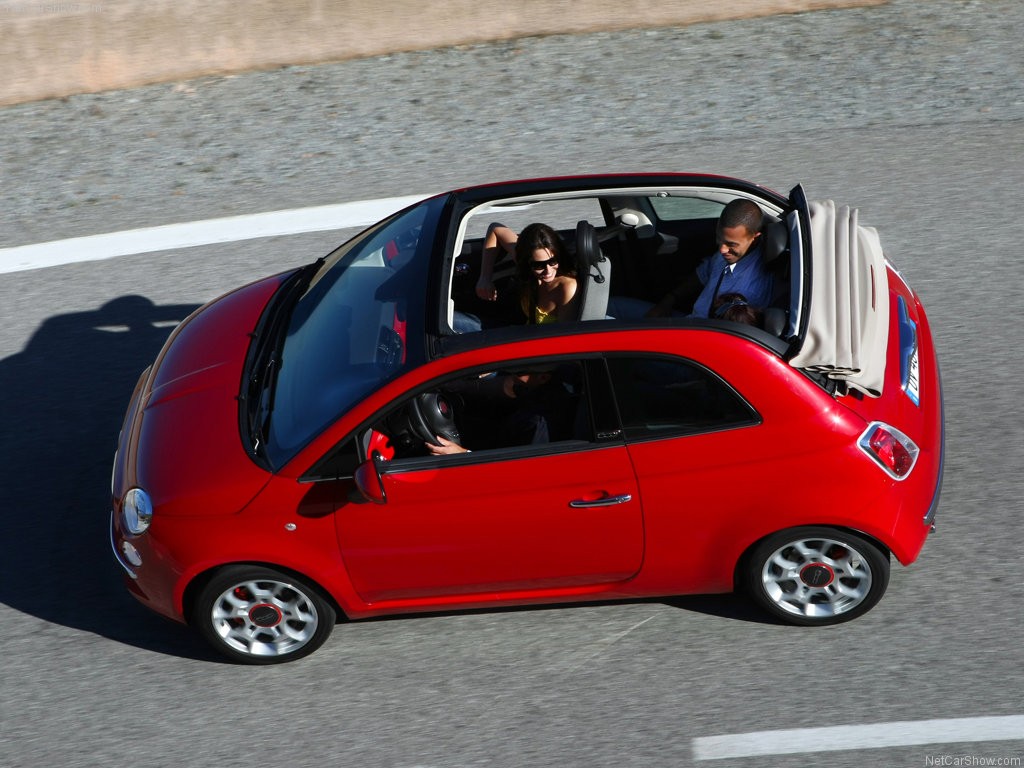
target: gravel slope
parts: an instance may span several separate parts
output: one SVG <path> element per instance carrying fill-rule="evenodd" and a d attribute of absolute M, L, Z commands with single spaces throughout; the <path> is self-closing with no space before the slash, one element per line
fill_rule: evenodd
<path fill-rule="evenodd" d="M 1024 4 L 1016 0 L 897 0 L 884 6 L 640 31 L 544 37 L 217 78 L 34 103 L 0 110 L 2 172 L 0 246 L 18 245 L 76 235 L 277 208 L 436 190 L 496 178 L 601 170 L 726 170 L 714 152 L 715 141 L 755 145 L 766 134 L 792 133 L 794 146 L 813 155 L 814 139 L 851 129 L 937 124 L 949 125 L 948 141 L 959 141 L 987 122 L 1024 119 L 1024 65 L 1016 35 L 1024 26 Z"/>

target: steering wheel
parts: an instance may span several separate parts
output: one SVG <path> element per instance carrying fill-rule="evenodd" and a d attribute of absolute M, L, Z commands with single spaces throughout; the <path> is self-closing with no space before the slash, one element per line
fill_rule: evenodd
<path fill-rule="evenodd" d="M 450 401 L 443 394 L 436 392 L 421 393 L 411 400 L 408 407 L 409 413 L 409 426 L 418 439 L 438 446 L 437 436 L 439 435 L 453 442 L 460 442 L 460 436 L 455 422 L 454 411 Z"/>
<path fill-rule="evenodd" d="M 440 435 L 453 442 L 460 443 L 461 439 L 457 428 L 451 401 L 439 392 L 427 392 L 416 396 L 403 407 L 389 416 L 381 430 L 388 434 L 399 456 L 422 455 L 424 442 L 439 446 L 436 436 Z"/>

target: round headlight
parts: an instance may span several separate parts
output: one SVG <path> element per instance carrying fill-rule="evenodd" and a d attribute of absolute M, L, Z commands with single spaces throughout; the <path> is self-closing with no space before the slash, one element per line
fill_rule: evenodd
<path fill-rule="evenodd" d="M 122 518 L 126 529 L 135 535 L 143 534 L 150 525 L 152 517 L 152 503 L 148 494 L 140 488 L 132 488 L 125 495 L 122 506 Z"/>

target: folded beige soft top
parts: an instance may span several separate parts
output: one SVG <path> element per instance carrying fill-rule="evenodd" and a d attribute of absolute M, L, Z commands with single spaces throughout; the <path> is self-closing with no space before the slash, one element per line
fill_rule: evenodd
<path fill-rule="evenodd" d="M 831 201 L 809 203 L 811 227 L 812 280 L 809 304 L 804 310 L 808 316 L 807 333 L 800 351 L 790 362 L 795 367 L 819 372 L 872 396 L 881 395 L 884 379 L 889 321 L 889 300 L 885 260 L 876 229 L 858 225 L 858 211 L 845 206 L 839 208 Z"/>

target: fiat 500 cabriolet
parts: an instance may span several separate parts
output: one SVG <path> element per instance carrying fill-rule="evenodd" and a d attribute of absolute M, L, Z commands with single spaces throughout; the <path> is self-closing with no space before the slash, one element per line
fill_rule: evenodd
<path fill-rule="evenodd" d="M 786 196 L 742 180 L 706 175 L 663 174 L 561 178 L 486 185 L 432 196 L 381 221 L 313 263 L 250 283 L 200 308 L 175 329 L 131 396 L 116 454 L 112 482 L 111 545 L 132 595 L 159 614 L 192 625 L 217 649 L 236 661 L 261 664 L 297 659 L 322 646 L 338 620 L 417 612 L 744 591 L 774 619 L 809 626 L 855 619 L 876 604 L 888 585 L 890 561 L 914 562 L 933 526 L 941 483 L 944 442 L 940 377 L 928 320 L 917 296 L 883 254 L 876 231 L 860 224 L 857 210 L 808 200 L 799 185 Z M 764 214 L 757 247 L 773 287 L 754 324 L 688 315 L 687 305 L 658 317 L 634 309 L 657 304 L 720 247 L 719 216 L 730 200 L 752 200 Z M 515 232 L 541 221 L 560 233 L 577 287 L 571 319 L 526 325 L 511 253 L 492 267 L 497 298 L 476 291 L 486 238 L 497 222 Z M 429 451 L 442 440 L 469 450 L 444 456 Z"/>

